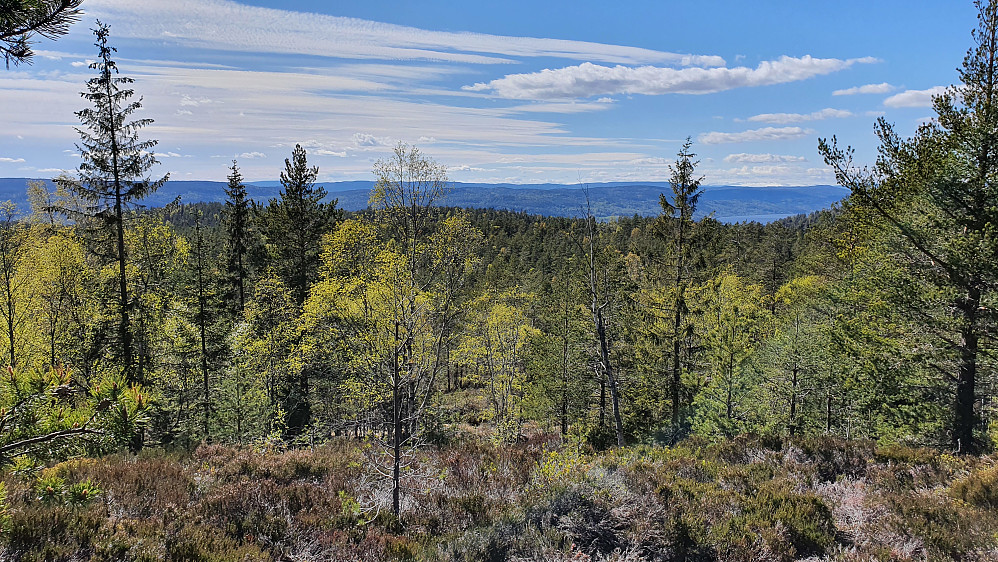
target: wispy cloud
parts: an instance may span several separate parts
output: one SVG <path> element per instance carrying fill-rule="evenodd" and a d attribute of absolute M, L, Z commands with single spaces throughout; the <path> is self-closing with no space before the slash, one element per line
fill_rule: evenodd
<path fill-rule="evenodd" d="M 734 153 L 725 157 L 724 161 L 730 163 L 774 163 L 803 162 L 807 160 L 804 156 L 783 155 L 764 153 L 760 154 L 740 153 Z"/>
<path fill-rule="evenodd" d="M 834 183 L 834 176 L 830 169 L 823 168 L 773 164 L 748 165 L 727 169 L 705 170 L 712 182 L 735 185 L 750 186 L 779 186 L 827 184 Z"/>
<path fill-rule="evenodd" d="M 21 163 L 25 162 L 25 159 L 21 158 L 0 157 L 0 163 Z"/>
<path fill-rule="evenodd" d="M 842 96 L 862 94 L 885 94 L 893 91 L 897 88 L 890 84 L 885 82 L 884 83 L 874 84 L 870 84 L 843 89 L 836 90 L 831 94 L 834 96 Z"/>
<path fill-rule="evenodd" d="M 513 113 L 545 113 L 570 114 L 590 112 L 607 110 L 611 108 L 613 104 L 606 102 L 576 102 L 553 103 L 531 103 L 507 108 L 506 111 Z"/>
<path fill-rule="evenodd" d="M 764 128 L 731 133 L 725 132 L 711 132 L 700 135 L 699 141 L 705 144 L 716 144 L 750 142 L 792 140 L 815 134 L 814 130 L 797 127 L 784 127 L 778 128 L 766 127 Z"/>
<path fill-rule="evenodd" d="M 236 158 L 245 159 L 251 159 L 266 158 L 266 154 L 256 151 L 251 152 L 244 152 L 236 156 Z"/>
<path fill-rule="evenodd" d="M 823 59 L 806 56 L 797 58 L 784 56 L 774 61 L 764 61 L 755 68 L 742 67 L 728 68 L 668 68 L 652 66 L 631 67 L 620 65 L 609 67 L 587 62 L 579 65 L 555 69 L 545 69 L 539 72 L 507 75 L 503 78 L 463 87 L 466 90 L 492 92 L 504 98 L 519 99 L 568 99 L 619 94 L 659 95 L 664 94 L 707 94 L 738 88 L 770 85 L 798 81 L 843 70 L 856 64 L 877 62 L 874 58 L 847 59 Z"/>
<path fill-rule="evenodd" d="M 634 47 L 549 38 L 511 37 L 465 32 L 443 32 L 352 18 L 248 6 L 227 0 L 87 0 L 87 11 L 115 23 L 115 33 L 123 36 L 174 42 L 196 47 L 246 52 L 274 52 L 343 58 L 395 60 L 427 60 L 466 63 L 512 63 L 511 57 L 553 57 L 627 64 L 660 63 L 678 65 L 716 66 L 725 64 L 719 56 L 681 54 Z"/>
<path fill-rule="evenodd" d="M 947 88 L 944 86 L 937 86 L 923 90 L 907 90 L 889 97 L 884 100 L 884 105 L 888 107 L 898 108 L 905 107 L 932 107 L 932 97 L 944 94 Z"/>
<path fill-rule="evenodd" d="M 855 114 L 847 110 L 828 108 L 808 114 L 790 113 L 773 113 L 761 114 L 750 117 L 747 120 L 751 122 L 760 122 L 776 124 L 783 124 L 816 121 L 832 118 L 844 118 L 851 117 Z"/>

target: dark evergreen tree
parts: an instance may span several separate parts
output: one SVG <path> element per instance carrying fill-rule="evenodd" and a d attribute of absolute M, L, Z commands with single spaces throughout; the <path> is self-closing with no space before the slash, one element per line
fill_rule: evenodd
<path fill-rule="evenodd" d="M 227 269 L 235 294 L 238 299 L 238 314 L 242 314 L 245 308 L 245 298 L 248 273 L 248 258 L 247 253 L 250 242 L 250 202 L 247 196 L 247 192 L 235 160 L 233 160 L 231 171 L 228 177 L 228 184 L 225 190 L 227 197 L 225 204 L 225 222 L 227 237 Z"/>
<path fill-rule="evenodd" d="M 885 236 L 897 237 L 892 257 L 908 274 L 890 287 L 905 307 L 918 302 L 912 309 L 921 326 L 913 329 L 917 338 L 931 333 L 931 352 L 923 356 L 954 390 L 950 435 L 951 443 L 959 452 L 972 453 L 980 451 L 980 440 L 974 433 L 981 428 L 978 406 L 980 377 L 995 373 L 991 354 L 996 318 L 993 302 L 998 285 L 998 242 L 994 233 L 998 230 L 998 103 L 998 3 L 978 1 L 978 29 L 973 33 L 974 47 L 969 50 L 959 71 L 962 84 L 933 99 L 938 120 L 922 125 L 912 139 L 902 139 L 884 119 L 879 119 L 876 130 L 881 142 L 878 164 L 872 173 L 852 167 L 853 149 L 838 149 L 834 138 L 818 145 L 827 163 L 835 167 L 838 182 L 851 189 L 853 198 L 883 220 Z"/>
<path fill-rule="evenodd" d="M 690 151 L 692 142 L 688 137 L 679 152 L 675 165 L 670 167 L 672 174 L 670 182 L 673 193 L 669 199 L 664 194 L 659 197 L 664 214 L 658 225 L 658 232 L 670 242 L 670 260 L 672 292 L 670 305 L 672 313 L 672 327 L 671 335 L 672 353 L 670 366 L 672 377 L 671 385 L 672 423 L 678 426 L 681 410 L 680 397 L 682 381 L 684 331 L 687 327 L 686 317 L 689 311 L 686 293 L 692 279 L 694 237 L 696 226 L 694 215 L 699 199 L 703 193 L 701 185 L 702 177 L 696 177 L 695 170 L 697 162 L 693 160 L 695 154 Z"/>
<path fill-rule="evenodd" d="M 283 188 L 278 199 L 271 199 L 263 215 L 263 222 L 273 266 L 292 294 L 295 302 L 300 305 L 306 300 L 310 286 L 317 279 L 322 236 L 330 230 L 339 216 L 335 200 L 328 203 L 322 202 L 328 193 L 315 183 L 318 173 L 318 167 L 308 165 L 305 150 L 297 144 L 291 158 L 285 160 L 285 170 L 279 175 Z"/>
<path fill-rule="evenodd" d="M 66 33 L 70 25 L 78 20 L 82 12 L 80 8 L 83 0 L 0 0 L 0 52 L 8 69 L 12 61 L 15 66 L 22 63 L 30 64 L 33 53 L 31 49 L 32 35 L 38 35 L 51 40 Z"/>
<path fill-rule="evenodd" d="M 138 130 L 152 123 L 151 119 L 130 119 L 132 114 L 141 107 L 140 101 L 131 101 L 135 91 L 127 87 L 134 80 L 118 75 L 117 63 L 111 58 L 116 49 L 108 44 L 109 26 L 98 22 L 94 31 L 99 58 L 89 66 L 99 74 L 88 81 L 82 96 L 94 106 L 76 113 L 83 126 L 77 129 L 82 141 L 77 146 L 83 160 L 78 169 L 78 178 L 60 177 L 55 181 L 88 203 L 87 214 L 97 218 L 104 231 L 111 235 L 114 259 L 117 263 L 118 325 L 120 360 L 129 382 L 141 382 L 133 370 L 133 337 L 129 314 L 131 308 L 126 273 L 127 255 L 125 241 L 125 221 L 127 208 L 160 187 L 169 176 L 154 181 L 147 177 L 147 172 L 158 162 L 152 152 L 156 140 L 140 140 Z"/>

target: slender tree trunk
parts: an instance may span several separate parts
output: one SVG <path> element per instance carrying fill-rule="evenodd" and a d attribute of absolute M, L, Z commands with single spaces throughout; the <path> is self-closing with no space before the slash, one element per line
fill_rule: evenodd
<path fill-rule="evenodd" d="M 622 447 L 625 443 L 622 428 L 622 421 L 619 406 L 619 400 L 616 381 L 613 369 L 610 361 L 605 326 L 605 322 L 601 310 L 597 309 L 596 319 L 597 330 L 600 346 L 601 359 L 606 376 L 611 398 L 612 411 L 617 442 L 617 445 Z"/>
<path fill-rule="evenodd" d="M 245 274 L 243 260 L 243 250 L 240 243 L 240 247 L 237 248 L 237 280 L 240 308 L 240 312 L 245 312 L 245 291 L 244 287 L 245 283 Z"/>
<path fill-rule="evenodd" d="M 395 345 L 393 354 L 392 407 L 393 428 L 392 445 L 393 458 L 392 479 L 393 484 L 392 497 L 393 513 L 397 520 L 400 516 L 400 479 L 403 420 L 402 416 L 401 377 L 401 367 L 399 357 L 400 350 L 398 345 L 399 337 L 399 324 L 396 320 L 395 327 Z"/>
<path fill-rule="evenodd" d="M 792 370 L 789 421 L 789 433 L 792 437 L 797 434 L 797 396 L 798 378 L 799 370 L 797 366 L 794 366 Z"/>
<path fill-rule="evenodd" d="M 963 314 L 959 346 L 960 358 L 955 407 L 955 424 L 953 438 L 954 446 L 959 453 L 976 454 L 978 449 L 974 434 L 974 430 L 977 424 L 977 416 L 975 411 L 977 364 L 979 349 L 979 336 L 977 326 L 977 317 L 981 294 L 980 289 L 972 288 L 967 294 L 960 308 Z"/>
<path fill-rule="evenodd" d="M 680 391 L 682 372 L 680 356 L 681 356 L 681 332 L 683 316 L 684 298 L 683 270 L 685 266 L 685 217 L 681 214 L 679 220 L 679 233 L 677 245 L 677 257 L 675 279 L 675 294 L 674 303 L 672 370 L 672 386 L 671 390 L 672 408 L 672 426 L 678 426 L 680 419 Z"/>
<path fill-rule="evenodd" d="M 726 416 L 729 421 L 733 419 L 733 362 L 734 364 L 733 355 L 733 351 L 729 349 L 729 356 L 727 372 L 726 412 Z"/>
<path fill-rule="evenodd" d="M 12 271 L 5 271 L 5 298 L 7 302 L 6 318 L 8 342 L 9 365 L 13 368 L 17 366 L 16 359 L 15 325 L 16 321 L 15 310 L 16 304 L 13 292 L 13 274 L 12 272 L 13 266 L 10 266 Z"/>
<path fill-rule="evenodd" d="M 826 433 L 831 433 L 832 421 L 832 406 L 833 400 L 831 391 L 829 390 L 826 395 Z"/>
<path fill-rule="evenodd" d="M 203 247 L 203 238 L 199 222 L 197 225 L 197 254 L 196 258 L 197 268 L 198 298 L 198 318 L 200 341 L 200 362 L 202 378 L 203 404 L 203 431 L 205 440 L 210 442 L 210 392 L 207 347 L 206 326 L 207 321 L 206 312 L 206 300 L 204 278 Z"/>

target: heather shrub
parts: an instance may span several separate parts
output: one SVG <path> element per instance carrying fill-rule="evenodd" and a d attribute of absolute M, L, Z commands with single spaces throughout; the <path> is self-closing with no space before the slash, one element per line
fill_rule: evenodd
<path fill-rule="evenodd" d="M 974 506 L 998 511 L 998 463 L 989 467 L 976 471 L 953 483 L 950 490 L 952 496 Z"/>
<path fill-rule="evenodd" d="M 94 505 L 81 509 L 69 506 L 36 501 L 19 507 L 11 512 L 9 532 L 5 536 L 8 550 L 12 558 L 26 562 L 38 560 L 67 560 L 77 558 L 79 553 L 92 552 L 102 524 L 107 514 L 102 505 Z"/>
<path fill-rule="evenodd" d="M 827 436 L 817 436 L 798 440 L 794 443 L 799 447 L 803 455 L 805 463 L 814 469 L 819 480 L 825 482 L 831 482 L 840 477 L 859 478 L 866 476 L 868 459 L 873 458 L 874 446 L 873 442 L 862 440 L 848 440 Z"/>
<path fill-rule="evenodd" d="M 998 539 L 994 532 L 998 527 L 998 519 L 995 515 L 954 501 L 944 494 L 930 493 L 916 493 L 901 495 L 893 495 L 883 498 L 890 511 L 875 531 L 890 536 L 905 537 L 922 545 L 920 557 L 931 559 L 942 559 L 965 560 L 973 558 L 976 552 L 986 548 L 994 548 Z"/>

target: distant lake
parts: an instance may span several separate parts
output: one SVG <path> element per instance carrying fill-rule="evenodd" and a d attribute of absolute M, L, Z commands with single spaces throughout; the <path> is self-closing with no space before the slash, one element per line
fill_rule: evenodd
<path fill-rule="evenodd" d="M 792 214 L 760 214 L 756 215 L 740 215 L 719 217 L 715 217 L 719 222 L 728 223 L 753 222 L 758 222 L 763 224 L 779 220 L 794 215 Z"/>

